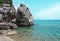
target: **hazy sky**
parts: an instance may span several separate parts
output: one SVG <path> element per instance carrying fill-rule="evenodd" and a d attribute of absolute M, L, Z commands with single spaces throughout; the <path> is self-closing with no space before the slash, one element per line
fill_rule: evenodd
<path fill-rule="evenodd" d="M 34 18 L 34 19 L 38 20 L 36 19 L 41 20 L 60 20 L 60 0 L 13 0 L 13 5 L 14 3 L 15 8 L 18 8 L 21 3 L 25 4 L 30 10 Z"/>

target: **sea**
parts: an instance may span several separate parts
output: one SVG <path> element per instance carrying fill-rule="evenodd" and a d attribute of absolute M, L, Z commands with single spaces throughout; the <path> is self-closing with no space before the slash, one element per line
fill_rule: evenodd
<path fill-rule="evenodd" d="M 60 41 L 60 20 L 34 20 L 34 25 L 29 27 L 20 27 L 17 29 L 16 30 L 16 31 L 21 33 L 21 36 L 19 36 L 20 38 L 20 40 L 27 41 Z"/>

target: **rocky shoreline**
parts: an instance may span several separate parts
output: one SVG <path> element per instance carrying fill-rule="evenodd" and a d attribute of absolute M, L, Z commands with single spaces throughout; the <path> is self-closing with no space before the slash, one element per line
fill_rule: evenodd
<path fill-rule="evenodd" d="M 21 26 L 25 27 L 23 26 L 29 26 L 33 25 L 33 17 L 28 7 L 25 6 L 25 4 L 20 4 L 20 7 L 18 7 L 17 11 L 12 3 L 12 0 L 10 0 L 4 3 L 2 3 L 4 0 L 2 1 L 0 1 L 1 4 L 0 9 L 0 28 L 5 28 L 3 27 L 8 28 L 9 27 L 9 29 L 12 28 L 10 29 L 17 28 L 19 25 L 19 27 Z M 9 26 L 7 27 L 5 27 L 5 26 Z"/>
<path fill-rule="evenodd" d="M 16 41 L 14 40 L 10 37 L 9 36 L 17 35 L 18 33 L 14 30 L 0 30 L 0 41 Z"/>
<path fill-rule="evenodd" d="M 0 39 L 1 41 L 13 41 L 14 40 L 14 41 L 18 41 L 20 40 L 23 41 L 23 39 L 21 39 L 22 37 L 20 37 L 22 35 L 16 31 L 12 29 L 15 29 L 19 27 L 27 27 L 27 26 L 32 26 L 33 25 L 33 17 L 29 9 L 27 6 L 25 6 L 25 4 L 20 4 L 20 7 L 18 7 L 18 9 L 16 10 L 12 2 L 12 0 L 7 0 L 6 2 L 5 0 L 0 0 Z M 10 37 L 8 38 L 8 37 Z M 10 38 L 12 38 L 10 39 Z M 14 39 L 12 40 L 12 39 Z"/>

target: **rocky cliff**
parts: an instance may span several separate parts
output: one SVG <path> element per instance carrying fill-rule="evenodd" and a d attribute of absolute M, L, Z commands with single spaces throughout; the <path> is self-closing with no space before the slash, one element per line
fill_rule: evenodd
<path fill-rule="evenodd" d="M 30 9 L 23 4 L 20 4 L 20 8 L 19 6 L 16 13 L 16 11 L 13 4 L 12 5 L 12 0 L 0 0 L 0 6 L 2 6 L 0 9 L 0 14 L 4 15 L 3 16 L 3 20 L 2 18 L 0 18 L 1 22 L 2 20 L 8 23 L 9 22 L 13 23 L 11 22 L 13 22 L 17 24 L 19 26 L 31 26 L 33 23 L 33 17 L 30 11 L 28 10 Z M 1 17 L 1 16 L 0 15 L 0 17 Z M 13 20 L 15 21 L 12 21 Z"/>
<path fill-rule="evenodd" d="M 17 15 L 16 20 L 17 25 L 22 26 L 31 26 L 33 23 L 33 17 L 30 11 L 28 10 L 30 9 L 23 4 L 20 4 L 20 7 L 18 7 L 17 13 L 16 17 Z"/>

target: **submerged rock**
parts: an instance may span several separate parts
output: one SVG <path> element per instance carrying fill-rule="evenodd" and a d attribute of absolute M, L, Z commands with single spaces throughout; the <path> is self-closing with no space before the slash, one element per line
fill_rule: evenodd
<path fill-rule="evenodd" d="M 33 18 L 31 13 L 28 8 L 28 6 L 27 8 L 24 4 L 20 4 L 20 6 L 17 11 L 16 20 L 17 25 L 20 26 L 29 26 L 33 24 Z"/>

